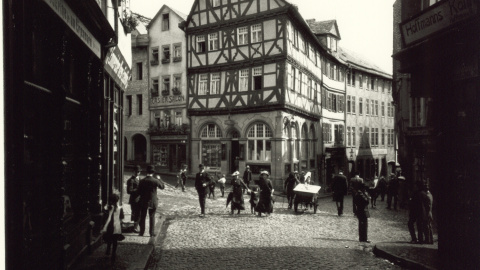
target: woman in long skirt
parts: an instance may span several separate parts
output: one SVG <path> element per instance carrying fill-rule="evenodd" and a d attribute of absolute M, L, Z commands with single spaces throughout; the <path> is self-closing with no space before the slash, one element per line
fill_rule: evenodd
<path fill-rule="evenodd" d="M 268 178 L 270 174 L 266 171 L 261 171 L 260 173 L 260 177 L 258 185 L 260 190 L 259 199 L 259 201 L 256 207 L 255 206 L 255 211 L 259 213 L 259 217 L 263 213 L 268 215 L 272 213 L 273 211 L 273 206 L 272 195 L 274 190 L 271 182 Z"/>

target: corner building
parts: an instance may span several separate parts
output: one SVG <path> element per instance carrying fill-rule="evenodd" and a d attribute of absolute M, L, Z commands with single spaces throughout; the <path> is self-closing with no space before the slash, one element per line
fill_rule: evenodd
<path fill-rule="evenodd" d="M 230 174 L 237 169 L 241 172 L 249 165 L 256 180 L 261 169 L 269 170 L 275 189 L 282 189 L 284 180 L 291 171 L 298 170 L 311 171 L 316 185 L 319 180 L 319 156 L 322 149 L 317 140 L 321 137 L 319 122 L 321 115 L 321 54 L 324 50 L 294 6 L 285 1 L 264 0 L 238 1 L 196 0 L 184 25 L 187 38 L 187 64 L 188 112 L 191 123 L 191 166 L 196 169 L 199 163 L 205 164 L 208 170 Z"/>

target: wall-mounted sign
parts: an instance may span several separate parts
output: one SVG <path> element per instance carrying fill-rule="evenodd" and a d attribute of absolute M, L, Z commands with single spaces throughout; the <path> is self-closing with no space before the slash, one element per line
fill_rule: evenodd
<path fill-rule="evenodd" d="M 101 58 L 101 47 L 100 42 L 95 39 L 94 37 L 80 20 L 70 8 L 63 0 L 45 0 L 45 3 L 52 8 L 52 9 L 72 30 L 87 46 L 98 58 Z"/>
<path fill-rule="evenodd" d="M 477 13 L 477 3 L 473 0 L 450 0 L 446 1 L 441 1 L 425 10 L 416 17 L 400 24 L 401 31 L 404 42 L 407 46 L 411 44 L 419 41 L 435 33 L 459 22 L 468 19 Z"/>
<path fill-rule="evenodd" d="M 126 60 L 116 45 L 115 47 L 110 48 L 107 54 L 105 61 L 105 69 L 123 89 L 126 89 L 131 75 L 131 70 Z"/>
<path fill-rule="evenodd" d="M 158 104 L 173 103 L 184 102 L 185 100 L 185 96 L 181 95 L 176 96 L 174 95 L 169 95 L 171 96 L 167 96 L 157 97 L 151 98 L 151 104 L 153 105 Z"/>

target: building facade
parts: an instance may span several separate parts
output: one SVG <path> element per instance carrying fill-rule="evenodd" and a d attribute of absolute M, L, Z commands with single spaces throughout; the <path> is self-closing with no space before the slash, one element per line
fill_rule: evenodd
<path fill-rule="evenodd" d="M 149 82 L 149 62 L 148 58 L 149 52 L 149 39 L 147 34 L 141 34 L 138 30 L 134 30 L 131 35 L 132 55 L 132 74 L 130 83 L 126 92 L 124 101 L 125 105 L 124 114 L 124 155 L 126 164 L 145 164 L 150 161 L 150 137 L 148 133 L 148 129 L 150 122 L 149 103 L 150 99 Z"/>
<path fill-rule="evenodd" d="M 6 265 L 8 269 L 66 269 L 98 239 L 98 233 L 103 221 L 102 208 L 113 192 L 122 190 L 122 139 L 123 92 L 128 84 L 130 69 L 130 49 L 129 24 L 125 23 L 129 15 L 128 1 L 71 1 L 67 0 L 47 1 L 24 0 L 4 2 L 5 20 L 5 122 L 6 130 L 5 137 L 6 163 L 5 195 L 6 205 Z"/>
<path fill-rule="evenodd" d="M 394 100 L 397 112 L 396 127 L 398 134 L 399 160 L 407 178 L 428 182 L 434 198 L 434 219 L 438 226 L 438 247 L 441 264 L 445 269 L 477 269 L 480 263 L 477 255 L 480 251 L 479 206 L 478 191 L 480 187 L 479 176 L 480 153 L 479 94 L 479 57 L 480 53 L 479 24 L 479 1 L 473 0 L 424 1 L 398 0 L 394 5 L 394 93 Z"/>
<path fill-rule="evenodd" d="M 149 85 L 150 93 L 148 100 L 150 122 L 148 128 L 149 141 L 146 148 L 148 160 L 161 172 L 176 172 L 184 164 L 189 164 L 188 158 L 189 154 L 188 145 L 190 128 L 187 116 L 187 87 L 186 64 L 186 43 L 185 32 L 178 26 L 186 20 L 186 15 L 163 5 L 147 27 L 149 42 Z"/>

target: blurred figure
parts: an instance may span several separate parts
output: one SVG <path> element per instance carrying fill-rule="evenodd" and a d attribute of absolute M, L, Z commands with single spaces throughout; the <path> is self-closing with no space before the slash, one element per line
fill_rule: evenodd
<path fill-rule="evenodd" d="M 350 179 L 350 184 L 349 188 L 352 194 L 352 202 L 355 200 L 353 200 L 360 187 L 360 186 L 364 184 L 364 182 L 362 178 L 360 178 L 359 173 L 360 175 L 359 171 L 356 171 L 354 177 Z M 355 216 L 356 214 L 356 207 L 355 203 L 352 203 L 353 207 L 353 212 Z"/>
<path fill-rule="evenodd" d="M 271 214 L 273 211 L 273 206 L 272 195 L 274 190 L 271 181 L 267 178 L 269 177 L 269 173 L 267 171 L 263 170 L 260 173 L 259 185 L 260 192 L 259 197 L 259 201 L 255 209 L 255 211 L 259 213 L 259 217 L 263 213 L 267 215 Z"/>
<path fill-rule="evenodd" d="M 433 244 L 433 216 L 432 209 L 433 201 L 433 197 L 429 190 L 429 179 L 428 179 L 422 183 L 421 193 L 422 209 L 422 220 L 423 230 L 422 230 L 424 235 L 423 240 L 425 244 Z"/>
<path fill-rule="evenodd" d="M 392 172 L 390 180 L 388 183 L 387 192 L 387 209 L 391 209 L 392 203 L 392 199 L 393 201 L 393 206 L 394 210 L 397 210 L 398 197 L 398 193 L 399 185 L 397 177 Z"/>
<path fill-rule="evenodd" d="M 250 169 L 249 165 L 247 165 L 245 170 L 243 174 L 243 180 L 249 190 L 250 188 L 249 184 L 251 183 L 252 179 L 252 173 Z M 245 193 L 245 189 L 244 188 L 243 193 Z"/>
<path fill-rule="evenodd" d="M 347 194 L 348 190 L 348 184 L 347 179 L 345 175 L 343 175 L 343 170 L 339 170 L 339 174 L 334 176 L 332 185 L 333 197 L 333 198 L 336 203 L 338 213 L 338 217 L 343 215 L 344 196 Z"/>
<path fill-rule="evenodd" d="M 233 193 L 231 203 L 231 214 L 233 214 L 235 210 L 237 210 L 237 214 L 240 214 L 240 211 L 245 209 L 243 194 L 243 190 L 245 187 L 248 191 L 248 189 L 242 179 L 238 177 L 240 173 L 236 170 L 232 175 L 231 186 L 232 184 L 232 189 L 233 189 L 231 193 Z"/>
<path fill-rule="evenodd" d="M 423 222 L 422 211 L 422 182 L 418 182 L 414 184 L 413 190 L 413 194 L 409 201 L 409 214 L 408 227 L 411 238 L 411 243 L 415 244 L 416 243 L 423 242 L 423 227 L 422 220 Z M 415 224 L 417 228 L 418 238 L 415 230 Z"/>
<path fill-rule="evenodd" d="M 138 189 L 138 193 L 140 197 L 139 203 L 140 205 L 140 230 L 139 235 L 143 236 L 145 229 L 145 224 L 147 212 L 149 216 L 149 232 L 151 237 L 155 236 L 155 217 L 156 209 L 158 205 L 157 188 L 164 189 L 165 187 L 164 183 L 159 179 L 152 177 L 155 172 L 153 166 L 147 166 L 147 176 L 139 182 Z"/>
<path fill-rule="evenodd" d="M 134 226 L 133 231 L 136 233 L 140 232 L 139 231 L 140 212 L 139 199 L 139 195 L 137 191 L 140 179 L 139 177 L 141 172 L 141 168 L 138 164 L 135 168 L 134 173 L 127 181 L 127 194 L 131 195 L 130 196 L 129 199 L 129 203 L 131 207 L 131 221 L 135 222 L 134 223 Z"/>
<path fill-rule="evenodd" d="M 182 191 L 185 192 L 185 188 L 187 176 L 186 174 L 187 172 L 187 166 L 188 165 L 184 164 L 177 175 L 177 183 L 175 187 L 176 188 L 180 185 L 182 187 Z"/>
<path fill-rule="evenodd" d="M 354 196 L 353 202 L 355 206 L 356 212 L 355 214 L 358 220 L 359 240 L 361 242 L 371 243 L 368 239 L 368 219 L 370 216 L 368 208 L 369 202 L 369 197 L 366 191 L 367 187 L 363 184 L 359 184 L 359 188 Z"/>
<path fill-rule="evenodd" d="M 221 197 L 224 197 L 225 187 L 226 180 L 225 175 L 226 174 L 222 174 L 221 176 L 222 177 L 217 180 L 218 184 L 219 182 L 219 186 L 221 193 Z"/>
<path fill-rule="evenodd" d="M 300 182 L 293 172 L 290 172 L 290 173 L 287 179 L 285 180 L 284 185 L 284 189 L 286 193 L 287 197 L 288 205 L 288 209 L 290 209 L 292 208 L 294 196 L 295 196 L 294 191 L 295 186 L 299 184 Z"/>
<path fill-rule="evenodd" d="M 204 169 L 204 165 L 203 164 L 199 164 L 199 172 L 196 174 L 195 185 L 196 190 L 199 197 L 199 202 L 201 210 L 201 214 L 198 216 L 202 217 L 205 217 L 205 205 L 206 201 L 207 191 L 209 185 L 212 180 L 208 174 Z"/>
<path fill-rule="evenodd" d="M 384 176 L 381 176 L 378 182 L 377 188 L 378 186 L 378 192 L 381 198 L 381 201 L 385 201 L 384 200 L 386 194 L 387 188 L 387 181 L 386 181 Z"/>

